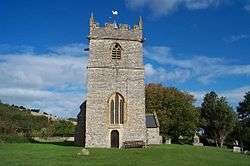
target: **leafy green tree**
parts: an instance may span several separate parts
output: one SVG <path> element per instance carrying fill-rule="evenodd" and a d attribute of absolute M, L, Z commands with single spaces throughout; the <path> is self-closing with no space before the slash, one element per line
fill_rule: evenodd
<path fill-rule="evenodd" d="M 250 91 L 248 92 L 247 92 L 245 96 L 243 101 L 239 103 L 239 106 L 237 108 L 238 117 L 239 121 L 238 125 L 240 129 L 238 133 L 238 138 L 240 141 L 242 147 L 246 147 L 246 148 L 250 149 Z"/>
<path fill-rule="evenodd" d="M 238 116 L 240 120 L 249 120 L 250 118 L 250 90 L 249 93 L 248 91 L 244 97 L 244 100 L 241 102 L 240 102 L 238 107 L 237 108 Z"/>
<path fill-rule="evenodd" d="M 230 107 L 225 98 L 226 97 L 218 97 L 216 93 L 215 92 L 211 92 L 207 94 L 206 94 L 203 101 L 201 109 L 201 123 L 207 137 L 213 139 L 217 147 L 222 147 L 226 138 L 226 137 L 233 129 L 235 125 L 236 119 L 236 115 L 232 108 L 233 107 Z"/>
<path fill-rule="evenodd" d="M 54 126 L 55 130 L 55 135 L 58 136 L 70 136 L 74 135 L 75 130 L 75 126 L 72 122 L 64 120 L 60 120 L 60 121 L 55 122 Z"/>
<path fill-rule="evenodd" d="M 160 132 L 163 137 L 171 137 L 174 142 L 178 141 L 179 136 L 182 136 L 190 141 L 192 140 L 194 133 L 197 128 L 198 123 L 199 119 L 199 113 L 195 107 L 193 106 L 194 98 L 193 96 L 187 93 L 179 91 L 178 89 L 174 88 L 163 87 L 162 85 L 158 84 L 148 84 L 145 91 L 146 93 L 146 112 L 151 113 L 156 112 L 159 120 L 160 126 Z"/>

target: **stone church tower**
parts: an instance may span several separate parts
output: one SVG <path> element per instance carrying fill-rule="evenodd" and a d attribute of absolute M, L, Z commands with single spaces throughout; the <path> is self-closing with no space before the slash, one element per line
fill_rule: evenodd
<path fill-rule="evenodd" d="M 124 141 L 142 141 L 146 142 L 145 108 L 144 72 L 143 55 L 143 35 L 142 31 L 143 27 L 141 17 L 139 23 L 130 28 L 127 24 L 106 23 L 105 26 L 100 26 L 94 19 L 92 14 L 90 19 L 89 46 L 89 58 L 87 70 L 87 86 L 86 119 L 85 147 L 121 147 Z"/>

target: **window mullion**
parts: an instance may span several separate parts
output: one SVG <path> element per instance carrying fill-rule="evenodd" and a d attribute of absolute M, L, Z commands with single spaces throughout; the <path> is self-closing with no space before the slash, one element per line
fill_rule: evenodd
<path fill-rule="evenodd" d="M 118 122 L 120 125 L 120 96 L 118 96 Z"/>

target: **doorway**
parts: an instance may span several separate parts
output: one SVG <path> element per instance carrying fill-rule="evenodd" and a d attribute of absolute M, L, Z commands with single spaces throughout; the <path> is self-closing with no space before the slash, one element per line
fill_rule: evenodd
<path fill-rule="evenodd" d="M 119 148 L 119 132 L 117 130 L 113 130 L 112 132 L 111 130 L 111 148 Z"/>

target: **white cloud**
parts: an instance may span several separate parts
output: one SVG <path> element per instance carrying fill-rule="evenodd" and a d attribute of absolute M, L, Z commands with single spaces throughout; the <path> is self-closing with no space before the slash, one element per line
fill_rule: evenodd
<path fill-rule="evenodd" d="M 245 34 L 241 34 L 239 35 L 233 35 L 227 38 L 224 38 L 224 41 L 229 43 L 233 43 L 241 40 L 250 38 L 250 35 Z"/>
<path fill-rule="evenodd" d="M 244 9 L 249 12 L 250 12 L 250 4 L 246 5 L 245 4 Z"/>
<path fill-rule="evenodd" d="M 148 8 L 152 11 L 154 15 L 166 15 L 176 10 L 181 7 L 184 7 L 190 10 L 205 9 L 209 7 L 215 7 L 227 0 L 125 0 L 126 3 L 128 7 L 129 7 L 132 9 L 144 8 L 144 7 Z"/>
<path fill-rule="evenodd" d="M 59 47 L 51 48 L 49 52 L 45 54 L 41 54 L 32 52 L 17 52 L 6 54 L 0 54 L 0 99 L 4 102 L 23 105 L 29 107 L 34 107 L 39 108 L 43 111 L 62 116 L 76 116 L 79 110 L 78 107 L 83 100 L 85 85 L 87 57 L 83 50 L 84 45 L 78 44 L 72 44 Z"/>
<path fill-rule="evenodd" d="M 12 98 L 17 99 L 21 98 L 23 100 L 40 99 L 49 98 L 54 97 L 54 94 L 52 92 L 43 90 L 30 89 L 18 88 L 0 88 L 0 96 L 3 97 L 8 97 Z"/>
<path fill-rule="evenodd" d="M 215 92 L 220 96 L 223 96 L 227 98 L 228 102 L 233 106 L 235 107 L 238 106 L 238 103 L 243 100 L 245 94 L 250 91 L 250 85 L 246 85 L 238 88 L 227 90 L 219 90 Z M 206 90 L 208 91 L 202 90 L 204 91 L 190 91 L 189 93 L 193 95 L 196 99 L 196 105 L 199 106 L 200 106 L 203 100 L 204 96 L 212 90 Z"/>
<path fill-rule="evenodd" d="M 147 63 L 146 65 L 145 63 L 145 75 L 149 77 L 153 77 L 157 72 L 154 68 L 152 64 Z"/>
<path fill-rule="evenodd" d="M 158 80 L 154 77 L 157 77 L 168 80 L 175 81 L 179 81 L 183 82 L 188 80 L 193 79 L 205 84 L 209 83 L 214 82 L 217 78 L 225 76 L 233 76 L 237 75 L 250 76 L 250 64 L 244 65 L 239 65 L 229 64 L 226 60 L 219 58 L 213 58 L 205 56 L 194 56 L 187 59 L 178 59 L 174 54 L 173 56 L 170 47 L 147 47 L 144 52 L 146 58 L 157 63 L 159 67 L 154 67 L 151 63 L 151 71 L 155 70 L 154 75 L 152 73 L 150 76 L 149 72 L 146 72 L 146 76 L 148 77 L 148 80 Z M 146 68 L 147 70 L 147 65 Z"/>
<path fill-rule="evenodd" d="M 50 48 L 51 51 L 57 54 L 62 55 L 80 56 L 83 54 L 84 50 L 87 46 L 84 44 L 74 43 L 72 44 L 64 45 Z"/>
<path fill-rule="evenodd" d="M 32 46 L 22 45 L 14 45 L 4 44 L 0 44 L 0 52 L 3 54 L 9 53 L 11 51 L 13 53 L 19 53 L 17 54 L 26 53 L 33 53 L 34 49 Z"/>
<path fill-rule="evenodd" d="M 237 103 L 242 100 L 243 100 L 243 98 L 247 91 L 248 93 L 250 90 L 250 85 L 248 85 L 246 86 L 240 87 L 235 89 L 227 90 L 226 90 L 219 92 L 220 95 L 225 96 L 230 100 L 231 100 L 232 103 Z"/>
<path fill-rule="evenodd" d="M 163 83 L 169 80 L 177 82 L 184 82 L 188 79 L 190 75 L 190 71 L 188 70 L 182 69 L 178 69 L 170 71 L 165 69 L 166 68 L 161 67 L 155 68 L 152 64 L 148 63 L 146 64 L 145 65 L 145 73 L 146 81 L 149 82 L 159 82 Z"/>
<path fill-rule="evenodd" d="M 55 92 L 47 90 L 37 90 L 33 89 L 17 88 L 0 88 L 0 96 L 2 101 L 10 104 L 21 105 L 22 105 L 29 108 L 36 108 L 41 110 L 41 112 L 45 112 L 62 117 L 75 117 L 79 111 L 79 107 L 82 102 L 83 102 L 84 98 L 84 91 L 81 91 L 77 93 L 67 92 Z"/>
<path fill-rule="evenodd" d="M 217 6 L 223 1 L 219 0 L 184 0 L 186 1 L 185 4 L 188 9 L 205 9 L 211 6 Z"/>
<path fill-rule="evenodd" d="M 24 87 L 34 87 L 55 86 L 62 86 L 68 84 L 79 82 L 83 78 L 75 77 L 77 75 L 81 75 L 85 78 L 85 73 L 83 73 L 83 69 L 86 65 L 87 61 L 85 57 L 58 56 L 37 55 L 31 54 L 23 54 L 21 55 L 6 55 L 0 58 L 6 62 L 1 64 L 0 69 L 1 75 L 4 76 L 0 78 L 1 84 L 0 86 L 9 86 L 16 85 Z"/>

